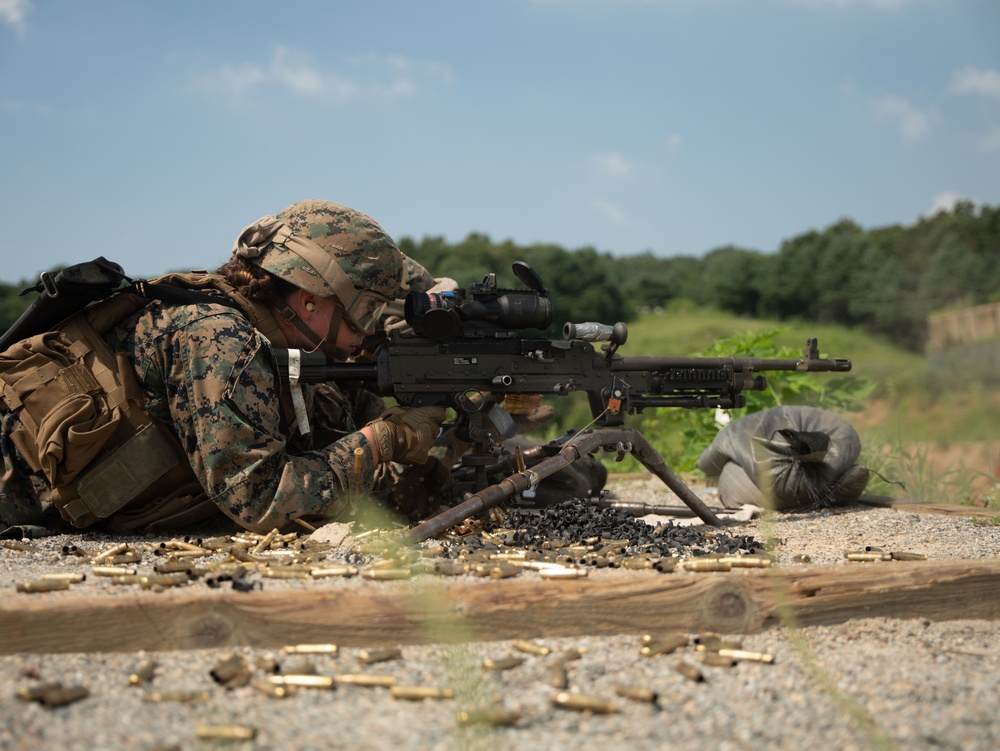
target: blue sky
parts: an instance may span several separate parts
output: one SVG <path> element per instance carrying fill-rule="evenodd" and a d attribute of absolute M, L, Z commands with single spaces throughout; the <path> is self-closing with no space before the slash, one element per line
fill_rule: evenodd
<path fill-rule="evenodd" d="M 454 243 L 473 231 L 522 244 L 545 242 L 618 254 L 700 255 L 722 244 L 773 252 L 786 239 L 849 217 L 866 227 L 911 223 L 960 197 L 1000 205 L 1000 3 L 995 0 L 384 0 L 326 2 L 235 0 L 0 0 L 0 281 L 31 279 L 50 267 L 105 255 L 138 276 L 223 263 L 240 228 L 303 198 L 331 199 L 371 214 L 393 237 L 441 236 Z"/>

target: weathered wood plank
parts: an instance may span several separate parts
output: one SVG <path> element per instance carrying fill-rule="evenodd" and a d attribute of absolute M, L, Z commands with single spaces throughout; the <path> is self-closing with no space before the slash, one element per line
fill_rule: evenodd
<path fill-rule="evenodd" d="M 457 582 L 421 577 L 416 580 L 335 587 L 326 583 L 302 589 L 281 588 L 243 593 L 203 589 L 71 597 L 9 593 L 0 604 L 0 653 L 37 652 L 86 652 L 187 649 L 232 645 L 275 646 L 298 642 L 331 642 L 347 646 L 496 640 L 522 637 L 631 634 L 667 630 L 749 632 L 788 623 L 788 613 L 801 625 L 833 624 L 860 617 L 924 617 L 935 621 L 959 618 L 1000 619 L 1000 559 L 945 562 L 886 562 L 832 566 L 803 566 L 712 574 L 621 572 L 569 581 L 545 581 L 523 578 L 494 581 Z"/>

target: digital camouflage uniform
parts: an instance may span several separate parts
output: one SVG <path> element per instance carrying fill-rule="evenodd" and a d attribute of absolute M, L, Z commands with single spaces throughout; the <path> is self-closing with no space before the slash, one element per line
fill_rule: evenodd
<path fill-rule="evenodd" d="M 179 438 L 198 483 L 194 497 L 184 499 L 188 506 L 221 511 L 245 529 L 265 532 L 299 518 L 323 521 L 353 513 L 359 499 L 377 489 L 371 447 L 358 429 L 385 412 L 382 400 L 361 388 L 342 389 L 335 384 L 301 385 L 311 430 L 303 436 L 297 429 L 285 386 L 279 381 L 271 346 L 286 346 L 276 327 L 268 331 L 269 341 L 241 311 L 223 303 L 170 304 L 157 301 L 126 318 L 106 332 L 104 340 L 133 365 L 146 397 L 145 409 Z M 303 236 L 328 240 L 337 250 L 336 264 L 347 271 L 357 287 L 394 297 L 401 293 L 402 254 L 372 219 L 346 208 L 322 202 L 302 202 L 283 212 L 289 224 L 264 223 L 270 228 L 291 228 Z M 44 476 L 32 472 L 8 439 L 19 420 L 16 415 L 4 411 L 0 441 L 5 469 L 0 488 L 0 521 L 5 525 L 46 523 L 55 519 Z M 259 222 L 242 232 L 237 244 L 263 268 L 301 288 L 326 296 L 334 293 L 326 281 L 306 265 L 276 254 L 269 259 L 267 249 L 289 238 L 261 236 Z M 138 510 L 126 507 L 118 516 L 125 518 Z M 300 222 L 304 207 L 312 222 Z"/>
<path fill-rule="evenodd" d="M 151 398 L 147 404 L 150 413 L 172 427 L 186 449 L 195 475 L 212 503 L 244 528 L 264 532 L 298 518 L 333 519 L 351 510 L 352 497 L 371 491 L 373 472 L 370 447 L 357 429 L 383 412 L 382 400 L 360 389 L 350 396 L 331 385 L 304 388 L 312 432 L 304 436 L 292 431 L 280 408 L 281 390 L 269 346 L 238 311 L 215 305 L 171 306 L 156 304 L 118 325 L 107 337 L 114 350 L 126 353 Z M 364 450 L 360 473 L 355 471 L 355 448 Z"/>

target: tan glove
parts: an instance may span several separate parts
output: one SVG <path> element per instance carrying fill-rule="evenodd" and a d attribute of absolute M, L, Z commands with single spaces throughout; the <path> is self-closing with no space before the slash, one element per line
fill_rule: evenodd
<path fill-rule="evenodd" d="M 410 408 L 396 407 L 389 410 L 378 419 L 368 424 L 374 436 L 381 462 L 395 461 L 408 464 L 420 464 L 426 461 L 428 453 L 438 435 L 440 426 L 446 417 L 446 410 L 442 407 L 426 407 Z"/>

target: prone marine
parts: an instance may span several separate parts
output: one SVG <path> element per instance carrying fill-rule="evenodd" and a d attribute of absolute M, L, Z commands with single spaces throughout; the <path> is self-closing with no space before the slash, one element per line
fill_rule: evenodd
<path fill-rule="evenodd" d="M 412 516 L 414 485 L 445 484 L 459 446 L 440 431 L 447 413 L 441 407 L 389 408 L 378 396 L 356 385 L 300 384 L 279 380 L 273 348 L 324 352 L 330 361 L 345 361 L 357 354 L 392 302 L 431 276 L 402 254 L 390 236 L 371 218 L 348 207 L 324 201 L 303 201 L 245 227 L 234 244 L 231 258 L 214 273 L 170 274 L 150 281 L 151 296 L 141 286 L 92 306 L 55 329 L 21 341 L 0 354 L 0 446 L 4 465 L 0 484 L 0 524 L 99 527 L 114 532 L 180 528 L 225 516 L 241 527 L 258 533 L 284 528 L 297 519 L 313 524 L 352 517 L 369 498 L 382 497 Z"/>

